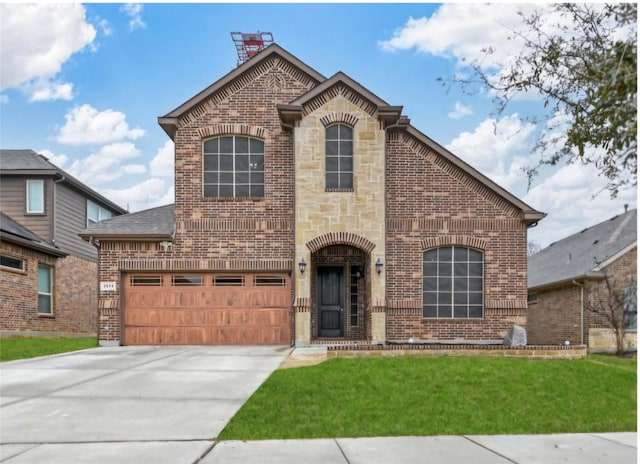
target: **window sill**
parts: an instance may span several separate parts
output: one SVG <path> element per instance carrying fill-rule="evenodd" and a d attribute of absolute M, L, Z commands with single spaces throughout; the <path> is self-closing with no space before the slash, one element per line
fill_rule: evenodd
<path fill-rule="evenodd" d="M 14 268 L 4 266 L 0 266 L 0 270 L 17 274 L 25 275 L 27 274 L 26 270 L 22 270 Z"/>
<path fill-rule="evenodd" d="M 230 202 L 247 201 L 256 202 L 265 201 L 265 197 L 202 197 L 206 201 L 211 201 Z"/>
<path fill-rule="evenodd" d="M 325 192 L 354 192 L 354 189 L 352 188 L 325 188 Z"/>
<path fill-rule="evenodd" d="M 45 318 L 49 318 L 53 319 L 55 316 L 52 314 L 42 313 L 38 313 L 37 316 L 40 317 Z"/>

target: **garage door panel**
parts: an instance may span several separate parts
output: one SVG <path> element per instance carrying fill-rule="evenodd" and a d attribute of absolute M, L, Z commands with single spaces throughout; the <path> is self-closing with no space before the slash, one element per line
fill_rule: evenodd
<path fill-rule="evenodd" d="M 139 277 L 135 275 L 125 275 L 124 343 L 129 345 L 150 344 L 289 344 L 291 340 L 291 290 L 288 276 L 256 275 L 217 278 L 212 274 L 202 274 L 201 285 L 174 285 L 176 280 L 171 274 Z M 157 285 L 137 285 L 133 282 L 153 282 Z"/>

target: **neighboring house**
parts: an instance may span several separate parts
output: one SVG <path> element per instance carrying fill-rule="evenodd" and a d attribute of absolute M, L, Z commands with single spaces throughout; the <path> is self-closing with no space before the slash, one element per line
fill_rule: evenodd
<path fill-rule="evenodd" d="M 633 209 L 558 241 L 530 257 L 528 267 L 529 299 L 528 322 L 528 343 L 533 344 L 561 344 L 566 343 L 588 345 L 590 351 L 608 351 L 615 348 L 615 339 L 608 323 L 589 309 L 589 305 L 609 295 L 605 279 L 606 274 L 614 290 L 623 301 L 629 326 L 627 336 L 627 345 L 635 350 L 636 336 L 637 248 L 637 209 Z"/>
<path fill-rule="evenodd" d="M 544 217 L 410 125 L 400 106 L 391 106 L 342 72 L 326 78 L 274 43 L 157 121 L 175 143 L 175 204 L 104 221 L 80 234 L 100 248 L 100 280 L 110 291 L 101 291 L 99 337 L 102 344 L 266 344 L 357 343 L 449 341 L 500 342 L 513 324 L 526 325 L 526 297 L 527 229 Z"/>
<path fill-rule="evenodd" d="M 108 217 L 125 214 L 125 210 L 97 193 L 32 150 L 0 150 L 0 227 L 1 231 L 0 252 L 0 332 L 5 333 L 22 332 L 93 334 L 97 332 L 98 270 L 96 248 L 79 237 L 77 232 Z"/>

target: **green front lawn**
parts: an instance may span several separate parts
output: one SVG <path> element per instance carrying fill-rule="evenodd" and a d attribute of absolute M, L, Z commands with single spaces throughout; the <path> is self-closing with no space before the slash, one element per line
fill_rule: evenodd
<path fill-rule="evenodd" d="M 38 337 L 30 338 L 10 338 L 0 339 L 0 361 L 7 361 L 61 353 L 96 347 L 98 346 L 96 337 L 76 338 L 42 338 Z"/>
<path fill-rule="evenodd" d="M 281 439 L 300 438 L 480 434 L 526 434 L 637 431 L 637 372 L 635 360 L 625 360 L 602 356 L 590 356 L 582 360 L 540 360 L 488 357 L 428 357 L 338 358 L 313 366 L 275 371 L 233 418 L 218 438 L 225 440 Z"/>

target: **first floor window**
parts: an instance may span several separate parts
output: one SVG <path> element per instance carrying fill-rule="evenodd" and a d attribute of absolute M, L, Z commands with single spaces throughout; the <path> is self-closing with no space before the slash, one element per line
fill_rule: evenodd
<path fill-rule="evenodd" d="M 624 291 L 624 306 L 625 328 L 628 330 L 637 330 L 637 284 L 634 282 L 626 285 Z"/>
<path fill-rule="evenodd" d="M 25 261 L 19 258 L 15 258 L 11 256 L 4 255 L 0 255 L 0 267 L 8 268 L 20 271 L 25 271 Z"/>
<path fill-rule="evenodd" d="M 52 268 L 45 265 L 38 265 L 38 308 L 37 310 L 39 314 L 52 314 Z"/>
<path fill-rule="evenodd" d="M 259 198 L 264 197 L 265 183 L 264 149 L 264 141 L 244 136 L 223 136 L 206 140 L 203 145 L 203 196 L 218 198 Z"/>
<path fill-rule="evenodd" d="M 423 256 L 423 318 L 481 318 L 483 314 L 483 255 L 482 251 L 466 247 L 448 246 L 424 251 Z"/>
<path fill-rule="evenodd" d="M 40 179 L 28 179 L 26 182 L 26 210 L 27 214 L 44 214 L 44 180 Z"/>

